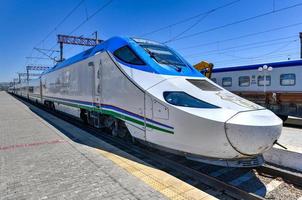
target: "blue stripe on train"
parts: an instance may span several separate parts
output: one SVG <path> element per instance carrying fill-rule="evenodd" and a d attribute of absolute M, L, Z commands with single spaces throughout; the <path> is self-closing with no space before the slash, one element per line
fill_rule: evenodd
<path fill-rule="evenodd" d="M 140 119 L 143 120 L 144 120 L 144 117 L 126 110 L 123 109 L 112 105 L 105 104 L 101 104 L 101 107 L 102 107 L 114 110 Z M 69 99 L 54 97 L 45 96 L 43 97 L 55 99 L 63 101 L 67 101 L 76 103 L 86 105 L 92 106 L 95 105 L 100 105 L 99 103 L 93 103 L 93 102 L 77 100 Z M 173 127 L 163 124 L 159 122 L 157 122 L 151 119 L 146 118 L 147 121 L 153 123 L 170 129 L 174 129 Z"/>

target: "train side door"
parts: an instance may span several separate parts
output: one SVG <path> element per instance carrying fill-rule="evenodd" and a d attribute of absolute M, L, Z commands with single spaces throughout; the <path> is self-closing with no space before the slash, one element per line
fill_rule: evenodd
<path fill-rule="evenodd" d="M 43 102 L 43 93 L 42 95 L 43 89 L 42 90 L 43 85 L 42 82 L 42 78 L 40 78 L 39 84 L 40 88 L 39 86 L 40 100 L 42 104 Z"/>
<path fill-rule="evenodd" d="M 146 94 L 145 95 L 145 120 L 146 118 L 145 122 L 146 132 L 146 136 L 152 133 L 153 129 L 152 127 L 147 125 L 148 123 L 147 119 L 153 119 L 153 103 L 152 103 L 153 101 L 151 97 L 152 96 L 150 96 Z"/>
<path fill-rule="evenodd" d="M 150 95 L 146 94 L 145 98 L 146 128 L 146 140 L 149 142 L 161 145 L 165 145 L 169 144 L 170 138 L 171 140 L 170 134 L 172 130 L 171 129 L 167 124 L 169 123 L 169 111 L 168 107 L 167 107 L 159 101 L 151 97 Z"/>
<path fill-rule="evenodd" d="M 94 75 L 95 79 L 94 88 L 94 102 L 95 102 L 97 107 L 100 107 L 101 105 L 101 75 L 102 71 L 101 73 L 102 68 L 100 60 L 96 59 L 95 62 Z"/>
<path fill-rule="evenodd" d="M 94 56 L 93 59 L 88 62 L 88 64 L 92 69 L 92 75 L 93 79 L 91 80 L 92 82 L 92 95 L 93 105 L 96 107 L 100 107 L 101 101 L 101 63 L 99 57 L 100 56 Z"/>
<path fill-rule="evenodd" d="M 116 117 L 124 121 L 131 135 L 142 140 L 145 140 L 145 106 L 144 104 L 145 92 L 141 89 L 133 82 L 131 78 L 123 68 L 119 64 L 114 61 L 109 52 L 100 52 L 101 70 L 101 100 L 103 105 L 102 108 L 102 112 L 111 116 Z"/>

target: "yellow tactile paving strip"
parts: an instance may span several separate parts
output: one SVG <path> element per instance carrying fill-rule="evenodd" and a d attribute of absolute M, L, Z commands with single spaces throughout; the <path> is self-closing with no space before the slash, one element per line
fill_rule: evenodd
<path fill-rule="evenodd" d="M 103 150 L 97 149 L 98 152 L 115 163 L 116 164 L 124 169 L 144 182 L 148 185 L 161 193 L 165 196 L 170 199 L 175 199 L 179 200 L 183 199 L 200 200 L 207 200 L 218 199 L 188 184 L 177 178 L 176 178 L 165 172 L 139 163 L 117 155 Z"/>

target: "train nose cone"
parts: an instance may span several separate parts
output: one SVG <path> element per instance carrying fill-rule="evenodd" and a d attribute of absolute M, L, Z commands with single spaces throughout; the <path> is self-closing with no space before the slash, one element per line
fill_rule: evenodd
<path fill-rule="evenodd" d="M 272 147 L 273 143 L 278 139 L 281 133 L 282 127 L 282 121 L 274 114 L 268 110 L 259 110 L 255 111 L 250 111 L 238 113 L 226 122 L 225 130 L 228 139 L 233 148 L 239 152 L 243 154 L 249 155 L 253 155 L 262 153 Z"/>

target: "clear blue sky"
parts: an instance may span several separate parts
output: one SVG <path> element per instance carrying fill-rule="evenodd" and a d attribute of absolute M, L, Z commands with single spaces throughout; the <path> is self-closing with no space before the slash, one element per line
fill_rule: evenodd
<path fill-rule="evenodd" d="M 193 64 L 203 59 L 214 63 L 216 67 L 229 66 L 276 61 L 291 59 L 299 59 L 299 40 L 298 33 L 302 30 L 302 5 L 294 8 L 278 12 L 249 21 L 199 34 L 195 36 L 167 43 L 171 47 L 179 51 L 187 60 Z M 25 72 L 25 64 L 54 64 L 49 60 L 26 59 L 25 56 L 44 56 L 32 50 L 47 34 L 55 28 L 58 24 L 81 0 L 1 0 L 0 13 L 0 82 L 9 81 L 17 76 L 16 72 Z M 140 36 L 157 29 L 221 6 L 235 0 L 154 0 L 150 1 L 140 0 L 114 0 L 111 4 L 78 29 L 74 34 L 90 37 L 96 29 L 103 40 L 117 35 L 126 36 Z M 181 37 L 200 32 L 250 17 L 300 3 L 302 0 L 242 0 L 229 6 L 211 13 L 205 17 L 201 16 L 180 24 L 144 37 L 162 42 L 171 39 L 194 24 L 196 24 L 193 28 L 184 33 Z M 44 42 L 36 46 L 42 48 L 52 48 L 56 43 L 56 34 L 68 34 L 79 24 L 108 1 L 102 0 L 85 0 L 67 20 Z M 224 42 L 227 39 L 264 31 L 299 23 L 301 24 L 278 30 Z M 66 46 L 65 50 L 67 58 L 85 49 L 84 47 Z"/>

